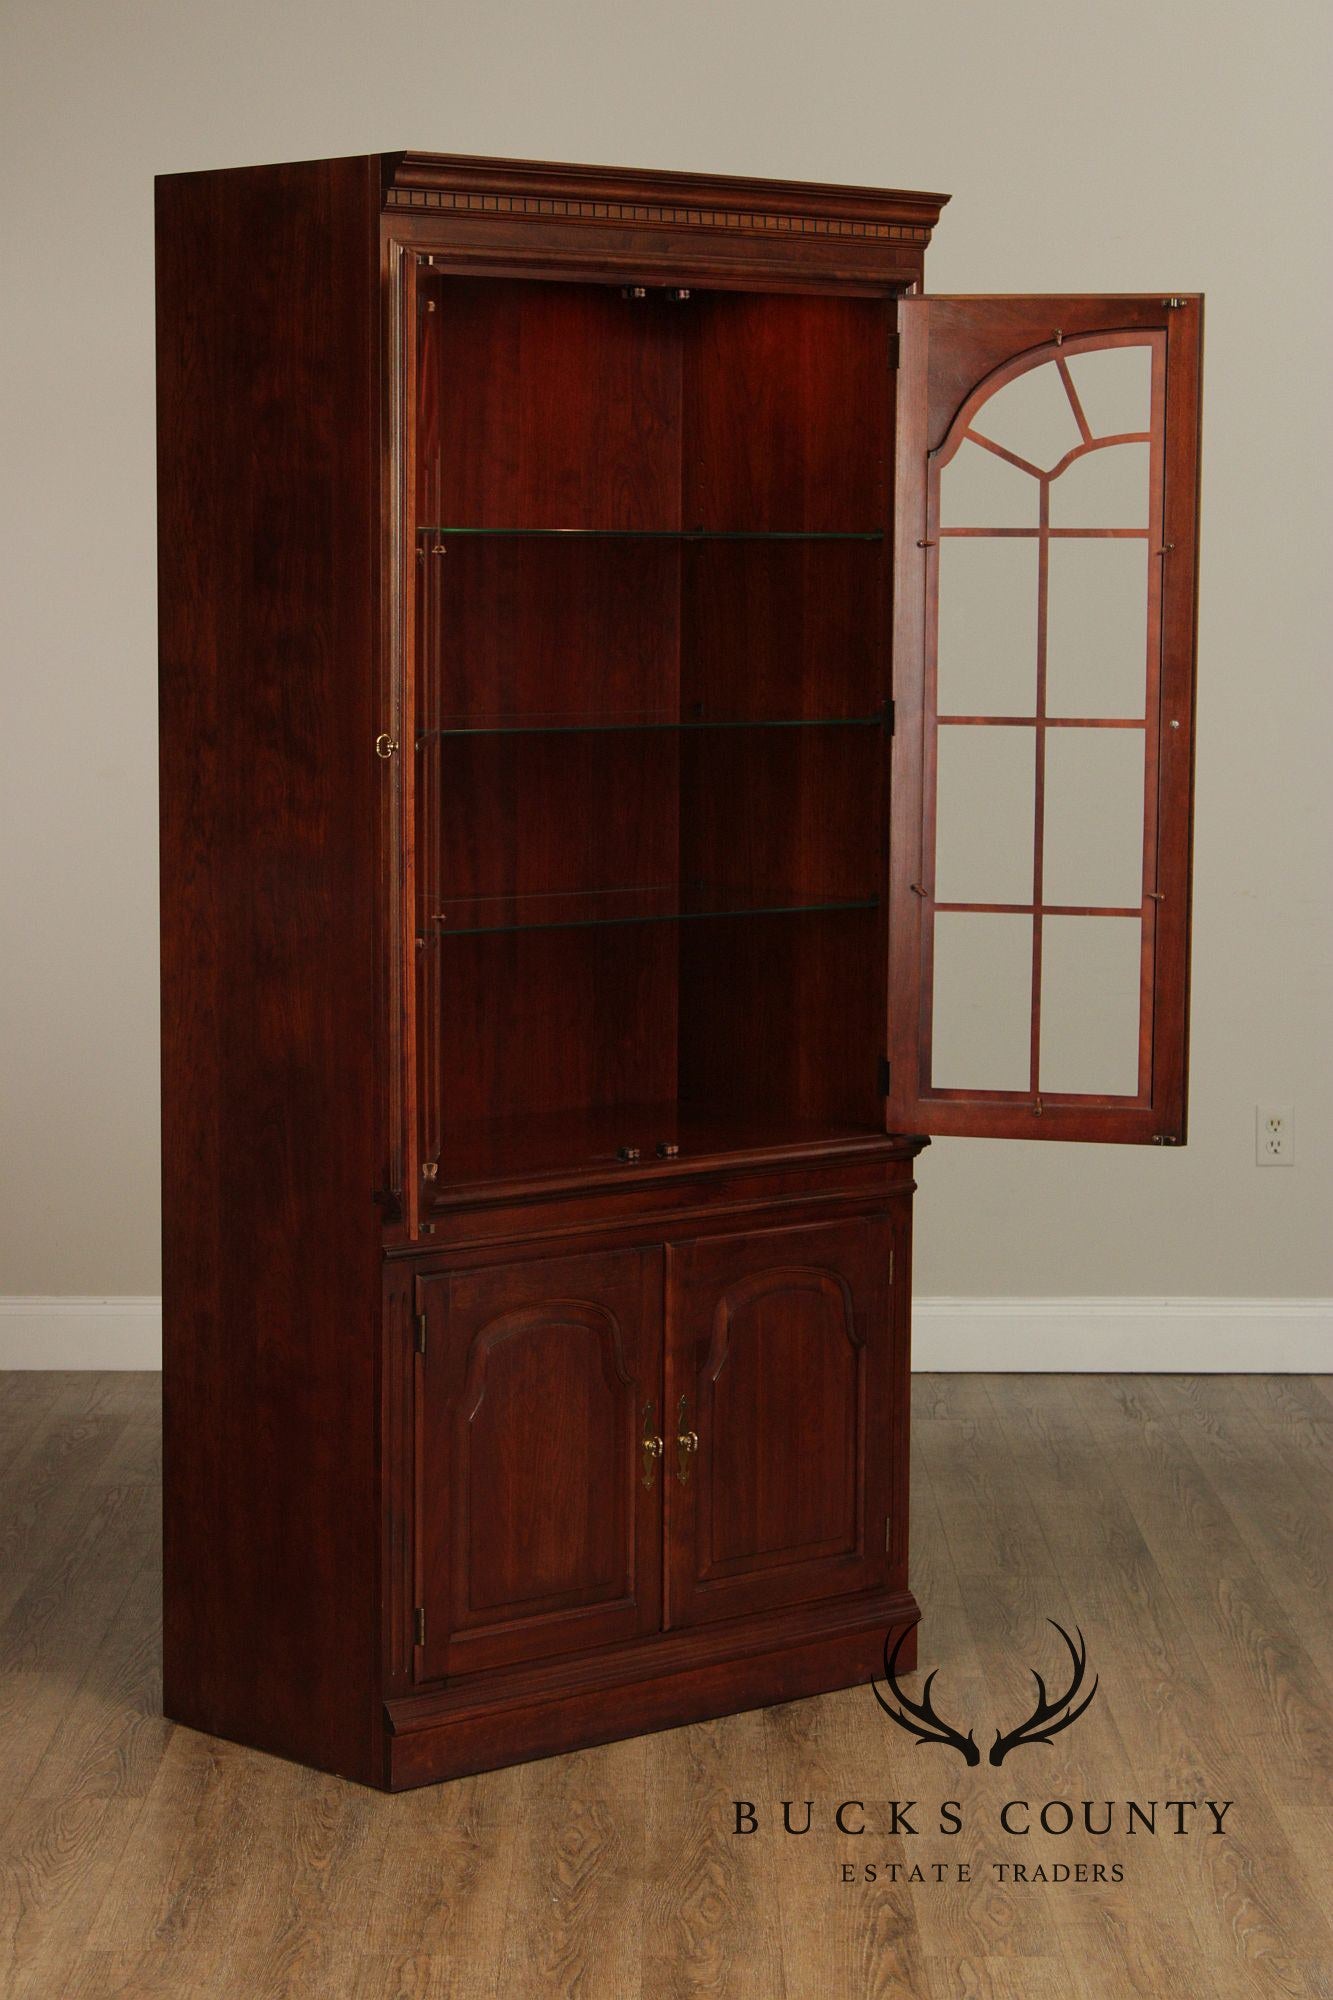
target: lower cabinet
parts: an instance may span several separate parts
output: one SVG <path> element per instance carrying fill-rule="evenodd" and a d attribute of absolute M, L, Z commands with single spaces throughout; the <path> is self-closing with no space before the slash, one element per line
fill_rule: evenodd
<path fill-rule="evenodd" d="M 418 1363 L 416 1513 L 417 1585 L 425 1632 L 416 1649 L 415 1680 L 433 1681 L 615 1645 L 662 1632 L 891 1586 L 893 1487 L 901 1461 L 905 1361 L 891 1313 L 892 1225 L 878 1216 L 438 1274 L 416 1280 L 425 1350 Z"/>

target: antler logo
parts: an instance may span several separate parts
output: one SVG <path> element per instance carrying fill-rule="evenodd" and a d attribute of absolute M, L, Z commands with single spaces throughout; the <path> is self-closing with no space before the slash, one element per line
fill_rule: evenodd
<path fill-rule="evenodd" d="M 1086 1694 L 1079 1700 L 1086 1671 L 1086 1642 L 1077 1626 L 1077 1644 L 1057 1621 L 1048 1619 L 1069 1650 L 1073 1676 L 1065 1694 L 1050 1700 L 1042 1675 L 1031 1669 L 1039 1697 L 1031 1715 L 1008 1733 L 998 1730 L 988 1756 L 991 1766 L 1000 1766 L 1009 1752 L 1025 1744 L 1050 1743 L 1055 1735 L 1072 1724 L 1089 1706 L 1100 1684 L 1097 1676 Z M 899 1652 L 913 1626 L 904 1627 L 890 1652 L 887 1634 L 884 1649 L 884 1677 L 898 1704 L 891 1703 L 872 1681 L 874 1697 L 887 1715 L 921 1744 L 939 1744 L 955 1749 L 969 1767 L 978 1765 L 982 1758 L 970 1727 L 965 1736 L 937 1713 L 930 1697 L 938 1669 L 932 1671 L 925 1680 L 919 1702 L 914 1702 L 897 1683 L 896 1669 Z"/>

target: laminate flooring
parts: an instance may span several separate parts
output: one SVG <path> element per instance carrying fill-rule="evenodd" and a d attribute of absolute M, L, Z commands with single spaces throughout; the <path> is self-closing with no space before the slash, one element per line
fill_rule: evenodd
<path fill-rule="evenodd" d="M 1333 1656 L 1328 1618 L 1333 1398 L 1327 1380 L 1289 1377 L 918 1375 L 915 1384 L 912 1582 L 925 1611 L 920 1652 L 938 1712 L 982 1746 L 975 1768 L 947 1747 L 916 1744 L 862 1687 L 389 1798 L 164 1722 L 159 1685 L 159 1379 L 149 1374 L 0 1375 L 0 1992 L 5 2000 L 432 1999 L 737 1995 L 747 2000 L 1109 2000 L 1149 1994 L 1188 2000 L 1333 1995 L 1330 1879 Z M 1083 1631 L 1098 1693 L 1071 1728 L 989 1765 L 990 1742 L 1031 1710 L 1035 1667 L 1055 1692 L 1069 1663 L 1050 1619 Z M 735 1800 L 754 1804 L 756 1832 L 735 1834 Z M 1226 1805 L 1216 1834 L 1205 1801 Z"/>

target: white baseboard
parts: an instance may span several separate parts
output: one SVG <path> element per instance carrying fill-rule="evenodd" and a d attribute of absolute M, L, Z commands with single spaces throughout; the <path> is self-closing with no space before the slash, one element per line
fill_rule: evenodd
<path fill-rule="evenodd" d="M 0 1370 L 156 1370 L 161 1368 L 161 1300 L 157 1295 L 104 1297 L 62 1296 L 0 1296 Z"/>
<path fill-rule="evenodd" d="M 920 1372 L 1320 1373 L 1333 1368 L 1333 1298 L 918 1298 L 913 1309 L 913 1366 Z M 158 1369 L 161 1357 L 159 1298 L 123 1297 L 0 1297 L 0 1370 Z"/>
<path fill-rule="evenodd" d="M 1333 1367 L 1333 1298 L 1195 1298 L 1189 1297 L 935 1298 L 913 1301 L 913 1366 L 917 1372 L 1322 1373 Z"/>

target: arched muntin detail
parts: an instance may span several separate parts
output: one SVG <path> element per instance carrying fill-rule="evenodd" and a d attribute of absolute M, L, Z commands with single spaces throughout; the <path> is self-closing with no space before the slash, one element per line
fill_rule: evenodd
<path fill-rule="evenodd" d="M 1051 339 L 1009 358 L 981 378 L 961 401 L 938 447 L 927 454 L 925 556 L 927 580 L 926 644 L 923 675 L 927 736 L 922 805 L 925 837 L 921 888 L 926 907 L 921 944 L 920 1028 L 921 1090 L 930 1099 L 986 1103 L 1026 1102 L 1039 1117 L 1044 1103 L 1148 1106 L 1152 1096 L 1152 1005 L 1157 922 L 1157 845 L 1161 664 L 1161 578 L 1155 558 L 1163 552 L 1165 335 L 1157 329 L 1137 328 Z M 1148 576 L 1145 602 L 1143 705 L 1138 715 L 1049 712 L 1047 690 L 1047 596 L 1051 546 L 1068 537 L 1129 538 L 1146 545 Z M 1072 905 L 1048 900 L 1044 884 L 1044 831 L 1048 732 L 1072 728 L 1132 730 L 1143 737 L 1143 843 L 1140 893 L 1122 900 Z M 1028 712 L 1002 713 L 978 703 L 982 713 L 941 713 L 939 698 L 939 631 L 942 546 L 955 537 L 1022 537 L 1037 545 L 1035 695 Z M 1099 920 L 1140 918 L 1137 1079 L 1130 1091 L 1042 1089 L 1043 920 L 1065 916 Z M 939 732 L 970 727 L 1032 730 L 1034 741 L 1032 890 L 1020 902 L 938 900 L 936 889 Z M 935 1074 L 935 922 L 938 914 L 989 911 L 1030 921 L 1030 1028 L 1025 1089 Z M 1148 447 L 1147 491 L 1143 515 L 1116 526 L 1052 524 L 1051 491 L 1059 477 L 1080 460 L 1121 445 Z M 966 441 L 992 455 L 1034 481 L 1034 518 L 1028 527 L 981 521 L 942 525 L 942 477 Z M 1075 440 L 1043 466 L 1012 435 L 1006 444 L 988 434 L 985 410 L 1011 383 L 1053 364 L 1067 401 L 1069 429 Z M 1087 415 L 1069 359 L 1124 348 L 1145 349 L 1148 359 L 1146 429 L 1097 431 Z"/>
<path fill-rule="evenodd" d="M 947 466 L 966 437 L 980 444 L 1034 477 L 1054 480 L 1072 460 L 1090 450 L 1117 444 L 1151 441 L 1152 430 L 1101 436 L 1092 433 L 1067 367 L 1061 365 L 1069 356 L 1128 346 L 1152 348 L 1162 338 L 1149 332 L 1137 331 L 1087 334 L 1041 344 L 1009 359 L 982 378 L 965 397 L 938 448 L 930 454 L 932 472 L 937 475 Z M 974 417 L 1004 386 L 1054 359 L 1083 442 L 1049 469 L 1041 468 L 971 430 Z"/>

